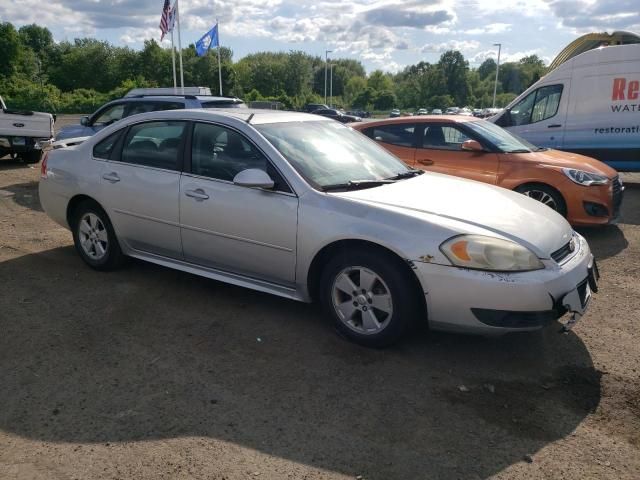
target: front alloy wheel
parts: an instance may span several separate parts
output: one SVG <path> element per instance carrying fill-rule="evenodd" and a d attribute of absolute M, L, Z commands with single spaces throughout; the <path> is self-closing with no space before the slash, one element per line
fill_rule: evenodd
<path fill-rule="evenodd" d="M 319 297 L 324 309 L 334 321 L 335 327 L 342 335 L 357 343 L 372 347 L 382 347 L 398 341 L 425 314 L 423 304 L 418 298 L 421 293 L 410 269 L 402 260 L 383 250 L 365 248 L 361 250 L 350 250 L 337 255 L 328 261 L 321 275 Z"/>
<path fill-rule="evenodd" d="M 360 334 L 367 335 L 379 333 L 387 326 L 393 315 L 393 303 L 389 288 L 381 277 L 371 270 L 360 266 L 346 268 L 337 275 L 333 285 L 332 300 L 336 314 L 345 325 Z"/>
<path fill-rule="evenodd" d="M 515 189 L 517 192 L 529 197 L 544 204 L 566 218 L 567 212 L 567 208 L 564 200 L 558 192 L 549 186 L 542 184 L 530 184 L 521 186 Z"/>

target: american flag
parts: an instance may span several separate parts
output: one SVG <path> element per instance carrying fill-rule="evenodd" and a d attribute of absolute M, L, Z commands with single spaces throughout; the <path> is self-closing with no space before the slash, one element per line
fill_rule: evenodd
<path fill-rule="evenodd" d="M 171 11 L 170 0 L 165 0 L 159 27 L 162 33 L 160 38 L 161 42 L 166 34 L 166 33 L 170 31 L 170 13 Z"/>

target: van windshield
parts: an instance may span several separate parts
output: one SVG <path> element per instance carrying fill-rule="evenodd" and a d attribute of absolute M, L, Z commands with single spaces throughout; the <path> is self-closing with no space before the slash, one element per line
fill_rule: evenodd
<path fill-rule="evenodd" d="M 527 153 L 544 150 L 536 146 L 506 130 L 488 121 L 480 120 L 481 121 L 466 122 L 465 125 L 492 145 L 503 153 Z"/>

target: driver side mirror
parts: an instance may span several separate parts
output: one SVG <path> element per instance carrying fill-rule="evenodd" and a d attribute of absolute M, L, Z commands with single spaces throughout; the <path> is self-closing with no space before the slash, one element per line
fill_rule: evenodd
<path fill-rule="evenodd" d="M 83 126 L 88 126 L 89 124 L 89 117 L 87 116 L 82 116 L 80 120 L 80 124 Z"/>
<path fill-rule="evenodd" d="M 252 188 L 272 189 L 275 184 L 273 180 L 267 173 L 259 169 L 245 169 L 237 174 L 233 179 L 233 183 L 236 185 Z"/>
<path fill-rule="evenodd" d="M 482 146 L 478 141 L 474 140 L 468 140 L 464 142 L 463 142 L 461 146 L 461 150 L 468 151 L 477 152 L 479 153 L 484 152 L 484 148 Z"/>

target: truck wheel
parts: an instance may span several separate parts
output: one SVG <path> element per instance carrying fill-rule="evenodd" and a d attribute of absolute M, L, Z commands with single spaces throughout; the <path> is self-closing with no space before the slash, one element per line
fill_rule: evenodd
<path fill-rule="evenodd" d="M 346 256 L 338 256 L 330 260 L 323 271 L 320 283 L 320 300 L 325 310 L 334 321 L 336 329 L 344 336 L 355 342 L 368 347 L 382 347 L 397 342 L 414 326 L 421 311 L 420 304 L 414 296 L 415 289 L 399 261 L 371 250 L 352 251 Z"/>
<path fill-rule="evenodd" d="M 30 150 L 32 151 L 25 152 L 20 154 L 20 156 L 25 163 L 28 164 L 33 164 L 38 163 L 41 159 L 42 155 L 42 151 L 40 150 Z"/>

